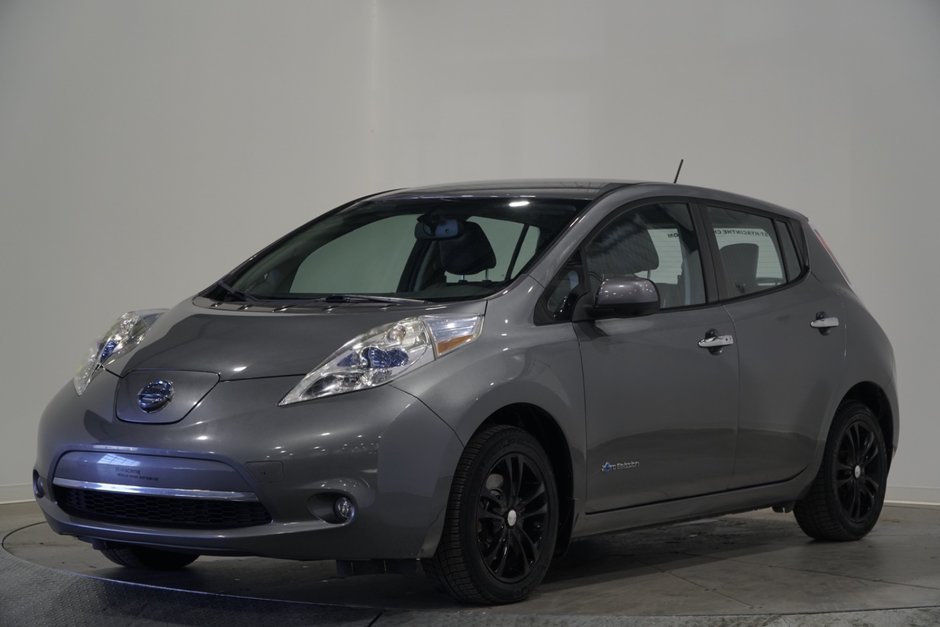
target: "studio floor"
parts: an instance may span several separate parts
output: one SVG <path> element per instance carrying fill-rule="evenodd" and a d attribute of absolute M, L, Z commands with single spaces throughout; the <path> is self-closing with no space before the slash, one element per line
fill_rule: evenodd
<path fill-rule="evenodd" d="M 762 625 L 940 625 L 940 506 L 887 505 L 874 532 L 860 542 L 843 544 L 814 543 L 802 534 L 791 516 L 764 511 L 586 539 L 574 543 L 566 556 L 556 561 L 543 584 L 529 600 L 515 605 L 490 608 L 460 606 L 436 592 L 424 575 L 390 575 L 338 578 L 332 562 L 294 562 L 254 558 L 201 558 L 182 573 L 146 573 L 117 568 L 82 541 L 52 534 L 34 503 L 0 505 L 0 626 L 15 627 L 22 625 L 358 625 L 720 625 L 727 627 Z"/>

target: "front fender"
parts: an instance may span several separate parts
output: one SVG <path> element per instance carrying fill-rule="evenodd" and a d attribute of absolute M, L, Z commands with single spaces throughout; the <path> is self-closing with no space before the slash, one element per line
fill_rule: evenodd
<path fill-rule="evenodd" d="M 475 342 L 458 350 L 460 355 L 446 356 L 410 376 L 403 377 L 391 384 L 418 398 L 453 429 L 464 445 L 487 419 L 500 410 L 510 405 L 523 404 L 534 406 L 554 419 L 567 441 L 572 468 L 574 498 L 580 500 L 584 494 L 585 430 L 583 385 L 580 354 L 576 338 L 570 324 L 518 327 L 488 313 L 486 324 L 490 325 L 489 333 Z M 503 327 L 507 335 L 501 336 Z"/>

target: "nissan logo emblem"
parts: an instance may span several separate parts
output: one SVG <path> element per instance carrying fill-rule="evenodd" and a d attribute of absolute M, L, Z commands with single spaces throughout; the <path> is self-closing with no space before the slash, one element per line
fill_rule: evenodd
<path fill-rule="evenodd" d="M 151 413 L 159 411 L 167 405 L 173 398 L 174 391 L 172 382 L 163 380 L 156 380 L 146 384 L 140 391 L 137 396 L 139 409 L 147 413 Z"/>

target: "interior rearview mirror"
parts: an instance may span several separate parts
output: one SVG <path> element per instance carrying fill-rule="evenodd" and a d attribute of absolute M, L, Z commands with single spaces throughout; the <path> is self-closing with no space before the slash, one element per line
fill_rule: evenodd
<path fill-rule="evenodd" d="M 455 218 L 449 218 L 431 214 L 425 214 L 418 218 L 418 222 L 415 226 L 415 237 L 419 240 L 431 240 L 452 239 L 460 236 L 463 232 L 463 223 L 459 220 Z"/>

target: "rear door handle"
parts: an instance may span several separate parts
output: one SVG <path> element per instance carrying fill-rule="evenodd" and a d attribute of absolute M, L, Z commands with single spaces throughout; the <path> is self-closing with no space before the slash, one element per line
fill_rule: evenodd
<path fill-rule="evenodd" d="M 838 317 L 826 317 L 822 318 L 816 319 L 810 323 L 812 327 L 817 329 L 824 328 L 829 328 L 838 327 L 840 323 Z"/>
<path fill-rule="evenodd" d="M 841 324 L 838 317 L 828 316 L 824 312 L 820 312 L 810 324 L 814 329 L 825 330 L 837 327 Z"/>
<path fill-rule="evenodd" d="M 730 335 L 719 335 L 710 333 L 704 338 L 698 341 L 698 346 L 709 350 L 720 349 L 726 346 L 734 345 L 734 338 Z"/>

